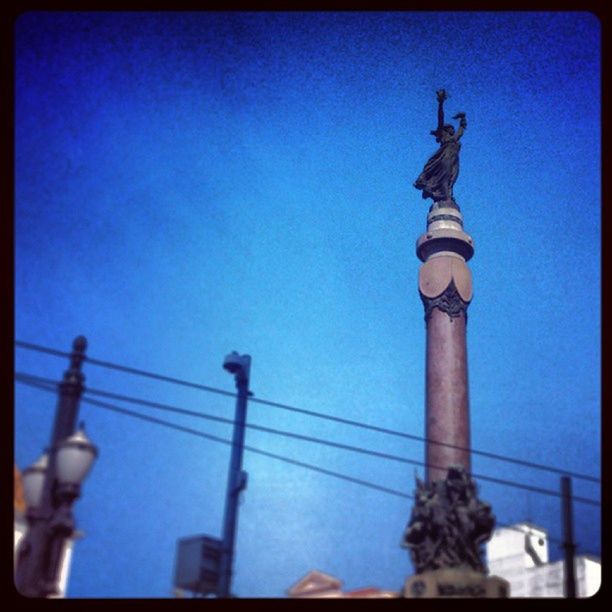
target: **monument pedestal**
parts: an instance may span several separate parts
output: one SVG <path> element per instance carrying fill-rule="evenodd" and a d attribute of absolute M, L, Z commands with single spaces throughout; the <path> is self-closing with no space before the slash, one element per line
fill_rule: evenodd
<path fill-rule="evenodd" d="M 451 568 L 427 571 L 413 576 L 406 580 L 402 593 L 402 597 L 407 598 L 506 598 L 510 596 L 510 586 L 508 581 L 496 576 L 487 576 L 481 573 L 466 569 Z"/>

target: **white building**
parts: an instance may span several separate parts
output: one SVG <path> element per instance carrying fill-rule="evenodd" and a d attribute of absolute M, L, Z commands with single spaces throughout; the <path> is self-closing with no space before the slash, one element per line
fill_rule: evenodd
<path fill-rule="evenodd" d="M 510 597 L 564 597 L 564 561 L 549 562 L 548 539 L 546 530 L 526 522 L 511 525 L 513 526 L 496 529 L 486 546 L 487 561 L 490 574 L 502 577 L 510 582 Z M 577 597 L 590 597 L 599 590 L 601 583 L 601 564 L 599 559 L 588 555 L 575 556 L 576 591 Z"/>

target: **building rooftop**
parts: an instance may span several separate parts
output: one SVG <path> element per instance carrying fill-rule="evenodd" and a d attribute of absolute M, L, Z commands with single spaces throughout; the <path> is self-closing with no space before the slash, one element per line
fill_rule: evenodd
<path fill-rule="evenodd" d="M 287 591 L 288 597 L 299 598 L 394 598 L 400 596 L 396 592 L 380 589 L 376 587 L 369 587 L 354 589 L 350 591 L 342 591 L 342 583 L 338 578 L 317 570 L 311 570 Z"/>
<path fill-rule="evenodd" d="M 26 509 L 26 504 L 24 495 L 23 484 L 21 474 L 15 463 L 14 468 L 14 508 L 15 514 L 20 516 L 24 514 Z"/>

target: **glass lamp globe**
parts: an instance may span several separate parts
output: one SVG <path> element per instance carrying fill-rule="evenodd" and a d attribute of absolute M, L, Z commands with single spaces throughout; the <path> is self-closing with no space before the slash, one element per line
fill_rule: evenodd
<path fill-rule="evenodd" d="M 58 480 L 61 484 L 76 485 L 80 485 L 91 468 L 95 459 L 98 454 L 98 449 L 87 437 L 82 428 L 58 445 L 56 457 L 56 475 Z"/>
<path fill-rule="evenodd" d="M 29 508 L 35 508 L 39 506 L 41 502 L 45 476 L 47 471 L 48 463 L 48 454 L 45 453 L 31 466 L 24 470 L 22 477 L 23 490 L 26 506 Z"/>

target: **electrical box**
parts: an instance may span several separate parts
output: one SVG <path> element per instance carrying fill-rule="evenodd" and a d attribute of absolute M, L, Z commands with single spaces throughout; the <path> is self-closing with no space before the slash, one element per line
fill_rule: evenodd
<path fill-rule="evenodd" d="M 178 539 L 177 546 L 174 587 L 180 589 L 193 592 L 198 594 L 205 595 L 217 592 L 220 575 L 220 566 L 222 554 L 222 541 L 205 535 Z"/>

